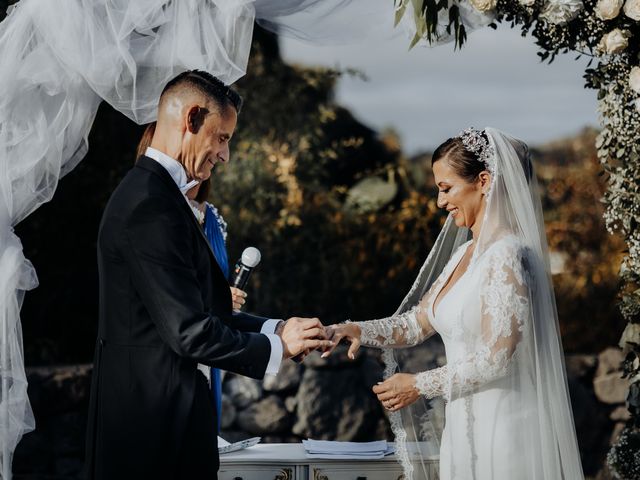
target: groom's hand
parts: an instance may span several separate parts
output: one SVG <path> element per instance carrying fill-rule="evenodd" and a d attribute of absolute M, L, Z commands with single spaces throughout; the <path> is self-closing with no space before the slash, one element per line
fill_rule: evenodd
<path fill-rule="evenodd" d="M 333 342 L 327 338 L 324 327 L 318 318 L 308 318 L 292 317 L 285 322 L 276 332 L 281 338 L 283 345 L 283 358 L 291 358 L 300 354 L 304 354 L 316 349 L 324 350 L 333 347 Z"/>

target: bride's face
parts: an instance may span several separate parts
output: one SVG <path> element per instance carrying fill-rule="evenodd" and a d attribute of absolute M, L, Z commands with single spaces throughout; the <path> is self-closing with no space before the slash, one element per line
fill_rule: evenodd
<path fill-rule="evenodd" d="M 484 208 L 483 193 L 483 182 L 480 177 L 474 181 L 470 182 L 460 176 L 445 158 L 437 161 L 433 164 L 433 170 L 435 182 L 438 188 L 437 206 L 446 210 L 450 213 L 458 227 L 468 227 L 466 228 L 478 227 L 481 221 Z"/>

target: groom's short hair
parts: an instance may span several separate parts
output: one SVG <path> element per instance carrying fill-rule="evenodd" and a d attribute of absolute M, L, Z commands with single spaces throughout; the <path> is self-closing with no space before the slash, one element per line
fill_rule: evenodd
<path fill-rule="evenodd" d="M 229 107 L 233 107 L 239 115 L 242 107 L 243 99 L 232 87 L 226 85 L 216 77 L 207 72 L 199 70 L 189 70 L 178 75 L 168 82 L 161 93 L 160 100 L 168 94 L 182 90 L 193 90 L 197 91 L 213 101 L 223 111 Z"/>

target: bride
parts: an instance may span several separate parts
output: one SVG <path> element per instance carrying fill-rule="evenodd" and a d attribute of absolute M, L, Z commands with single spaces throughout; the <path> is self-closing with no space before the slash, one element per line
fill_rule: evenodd
<path fill-rule="evenodd" d="M 393 316 L 377 320 L 341 324 L 328 327 L 336 342 L 343 338 L 351 342 L 348 354 L 351 359 L 361 344 L 386 349 L 387 379 L 374 387 L 374 392 L 389 412 L 398 455 L 407 479 L 428 478 L 425 446 L 433 429 L 424 401 L 438 396 L 446 400 L 444 429 L 440 444 L 440 479 L 516 480 L 571 480 L 583 478 L 570 405 L 549 266 L 549 257 L 537 185 L 526 144 L 493 128 L 481 130 L 469 129 L 439 146 L 431 159 L 438 192 L 438 206 L 450 212 L 445 225 L 407 297 Z M 402 348 L 416 346 L 436 332 L 443 338 L 447 360 L 446 366 L 420 372 L 419 350 Z M 415 373 L 394 373 L 405 366 Z"/>

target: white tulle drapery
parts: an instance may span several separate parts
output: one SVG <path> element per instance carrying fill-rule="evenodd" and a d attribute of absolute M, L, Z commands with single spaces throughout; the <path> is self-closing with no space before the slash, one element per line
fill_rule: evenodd
<path fill-rule="evenodd" d="M 11 478 L 11 456 L 23 434 L 34 428 L 34 421 L 27 395 L 19 312 L 24 292 L 38 285 L 35 270 L 24 256 L 20 239 L 14 234 L 13 227 L 54 195 L 59 179 L 74 168 L 87 152 L 89 133 L 100 102 L 105 101 L 140 125 L 154 120 L 159 93 L 168 80 L 186 69 L 204 69 L 229 84 L 245 74 L 255 21 L 274 31 L 308 41 L 324 44 L 365 38 L 375 32 L 381 21 L 392 21 L 392 0 L 21 0 L 0 25 L 0 209 L 0 324 L 1 328 L 0 473 L 4 480 Z"/>

